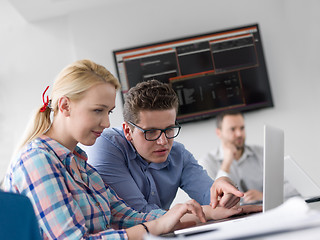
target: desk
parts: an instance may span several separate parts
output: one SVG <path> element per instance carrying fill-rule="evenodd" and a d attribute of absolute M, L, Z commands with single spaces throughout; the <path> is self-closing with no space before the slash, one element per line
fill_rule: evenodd
<path fill-rule="evenodd" d="M 320 202 L 314 202 L 307 205 L 304 200 L 300 198 L 294 198 L 290 199 L 280 206 L 267 212 L 248 217 L 240 221 L 232 222 L 226 222 L 222 225 L 213 224 L 208 226 L 212 227 L 210 232 L 197 234 L 189 236 L 169 237 L 170 238 L 159 237 L 145 238 L 148 240 L 180 239 L 193 240 L 204 239 L 202 240 L 225 239 L 260 239 L 264 240 L 287 239 L 307 240 L 312 239 L 320 239 Z"/>
<path fill-rule="evenodd" d="M 318 201 L 316 202 L 308 203 L 308 205 L 310 209 L 319 210 L 320 212 L 320 201 Z"/>

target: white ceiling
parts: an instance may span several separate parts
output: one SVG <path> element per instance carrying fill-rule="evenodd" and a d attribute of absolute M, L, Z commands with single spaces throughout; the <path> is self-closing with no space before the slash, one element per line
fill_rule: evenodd
<path fill-rule="evenodd" d="M 69 13 L 90 8 L 98 7 L 103 5 L 105 6 L 117 3 L 122 3 L 131 0 L 8 0 L 26 20 L 31 22 L 33 21 L 37 21 L 69 14 Z"/>

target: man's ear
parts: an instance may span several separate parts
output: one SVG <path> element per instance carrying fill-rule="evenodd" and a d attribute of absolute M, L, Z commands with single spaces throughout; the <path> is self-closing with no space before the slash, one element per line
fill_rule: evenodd
<path fill-rule="evenodd" d="M 60 98 L 58 102 L 58 106 L 59 112 L 60 112 L 65 116 L 67 117 L 70 116 L 70 102 L 69 98 L 68 98 L 64 96 Z"/>
<path fill-rule="evenodd" d="M 220 128 L 216 128 L 216 134 L 221 140 L 221 129 Z"/>
<path fill-rule="evenodd" d="M 123 122 L 123 123 L 122 125 L 125 138 L 130 142 L 132 139 L 132 132 L 130 127 L 128 123 L 127 122 Z"/>

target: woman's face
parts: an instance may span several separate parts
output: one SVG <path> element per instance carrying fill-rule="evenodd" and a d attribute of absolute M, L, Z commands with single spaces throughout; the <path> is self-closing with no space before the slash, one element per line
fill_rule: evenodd
<path fill-rule="evenodd" d="M 67 119 L 67 124 L 71 138 L 70 140 L 75 142 L 76 144 L 79 142 L 84 145 L 93 145 L 104 129 L 110 127 L 109 116 L 115 106 L 116 89 L 113 84 L 107 83 L 103 83 L 94 86 L 89 89 L 80 100 L 74 101 L 70 101 L 70 115 Z"/>

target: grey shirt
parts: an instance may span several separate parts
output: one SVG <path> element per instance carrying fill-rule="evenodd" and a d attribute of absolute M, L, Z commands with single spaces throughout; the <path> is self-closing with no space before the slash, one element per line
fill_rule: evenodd
<path fill-rule="evenodd" d="M 228 173 L 220 169 L 221 165 L 223 161 L 223 150 L 222 146 L 208 153 L 204 158 L 200 160 L 200 164 L 207 170 L 209 176 L 214 179 L 218 178 L 222 176 L 227 176 L 238 186 L 239 190 L 244 192 L 250 189 L 254 189 L 263 192 L 263 148 L 259 146 L 248 146 L 246 145 L 243 153 L 239 160 L 234 160 L 230 167 L 230 172 Z"/>
<path fill-rule="evenodd" d="M 206 170 L 208 174 L 211 178 L 216 179 L 222 176 L 226 176 L 230 178 L 238 187 L 240 191 L 245 192 L 248 190 L 253 189 L 263 192 L 263 149 L 261 146 L 251 145 L 252 146 L 245 145 L 244 151 L 242 155 L 239 160 L 234 160 L 230 167 L 230 172 L 228 173 L 220 169 L 223 159 L 223 149 L 221 145 L 218 148 L 208 153 L 204 158 L 200 159 L 200 163 Z M 285 180 L 284 185 L 284 197 L 287 198 L 294 196 L 299 195 L 297 191 Z"/>

